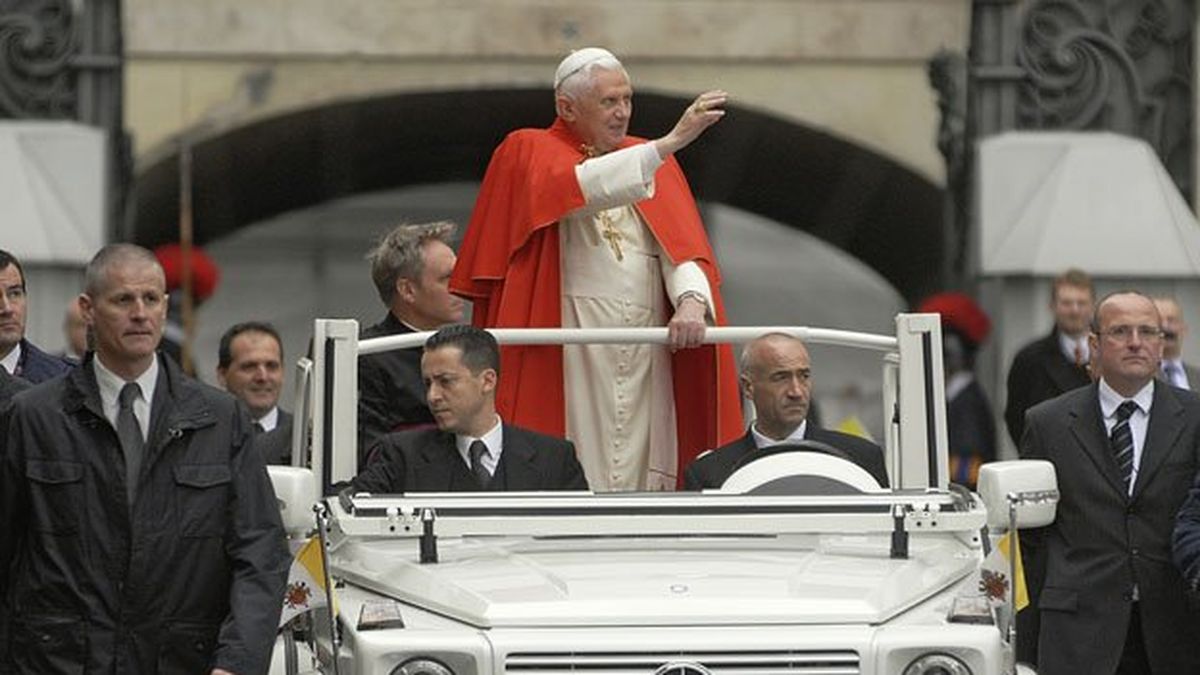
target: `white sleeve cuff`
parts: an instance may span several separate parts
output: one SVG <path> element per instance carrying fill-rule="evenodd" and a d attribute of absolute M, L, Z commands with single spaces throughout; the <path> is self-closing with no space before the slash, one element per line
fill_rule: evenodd
<path fill-rule="evenodd" d="M 575 167 L 576 175 L 587 203 L 585 210 L 592 212 L 629 204 L 654 196 L 654 175 L 662 160 L 653 144 L 645 143 L 609 153 L 605 155 L 587 160 Z"/>
<path fill-rule="evenodd" d="M 675 306 L 680 296 L 689 291 L 699 294 L 706 300 L 710 314 L 713 310 L 714 304 L 708 279 L 698 264 L 693 261 L 687 261 L 677 265 L 672 265 L 666 255 L 662 253 L 660 257 L 665 286 L 672 305 Z"/>

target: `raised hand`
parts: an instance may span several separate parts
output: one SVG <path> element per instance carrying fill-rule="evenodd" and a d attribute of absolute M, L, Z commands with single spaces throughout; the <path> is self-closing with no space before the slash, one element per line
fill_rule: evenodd
<path fill-rule="evenodd" d="M 655 141 L 656 147 L 661 157 L 665 158 L 690 144 L 703 132 L 721 119 L 725 114 L 724 107 L 728 100 L 728 93 L 722 90 L 713 90 L 702 93 L 684 111 L 671 132 Z"/>

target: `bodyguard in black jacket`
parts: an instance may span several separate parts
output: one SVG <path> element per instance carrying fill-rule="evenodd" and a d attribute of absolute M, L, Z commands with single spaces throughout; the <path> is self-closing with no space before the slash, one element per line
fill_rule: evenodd
<path fill-rule="evenodd" d="M 9 639 L 0 646 L 0 670 L 42 675 L 54 673 L 231 673 L 245 675 L 265 672 L 279 617 L 289 558 L 274 496 L 261 456 L 251 448 L 248 420 L 232 397 L 187 377 L 169 358 L 156 356 L 166 309 L 163 274 L 152 254 L 138 247 L 119 243 L 102 249 L 89 265 L 82 305 L 96 336 L 96 348 L 75 371 L 17 395 L 0 426 L 0 521 L 5 524 L 0 550 L 0 616 L 8 617 Z"/>

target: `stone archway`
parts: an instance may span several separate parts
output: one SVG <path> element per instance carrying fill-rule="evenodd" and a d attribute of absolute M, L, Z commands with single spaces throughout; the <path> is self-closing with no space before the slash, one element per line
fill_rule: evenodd
<path fill-rule="evenodd" d="M 194 208 L 197 242 L 203 244 L 271 216 L 354 194 L 419 184 L 480 179 L 495 146 L 510 129 L 550 124 L 554 112 L 545 89 L 410 93 L 330 104 L 257 121 L 197 143 L 194 152 Z M 732 108 L 726 119 L 679 157 L 700 200 L 727 204 L 809 232 L 872 266 L 911 303 L 940 286 L 942 191 L 920 175 L 887 158 L 844 140 L 772 115 L 743 108 Z M 134 240 L 149 247 L 175 238 L 178 191 L 177 157 L 171 156 L 146 167 L 136 178 Z M 631 133 L 656 136 L 670 127 L 687 100 L 640 91 Z"/>

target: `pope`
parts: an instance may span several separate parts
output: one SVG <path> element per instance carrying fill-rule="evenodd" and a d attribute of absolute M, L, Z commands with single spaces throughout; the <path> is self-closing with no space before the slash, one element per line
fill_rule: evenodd
<path fill-rule="evenodd" d="M 573 51 L 559 64 L 553 84 L 557 119 L 548 129 L 521 129 L 510 133 L 494 153 L 481 187 L 451 281 L 452 291 L 474 302 L 473 321 L 479 327 L 669 327 L 669 345 L 605 345 L 554 347 L 506 347 L 502 353 L 503 380 L 496 399 L 502 416 L 514 424 L 573 439 L 592 490 L 674 490 L 679 472 L 698 453 L 738 437 L 743 430 L 731 349 L 702 344 L 706 326 L 725 323 L 718 267 L 686 179 L 673 156 L 724 117 L 727 93 L 717 90 L 702 93 L 685 110 L 670 133 L 651 141 L 628 135 L 633 92 L 627 72 L 613 54 L 599 47 Z"/>

